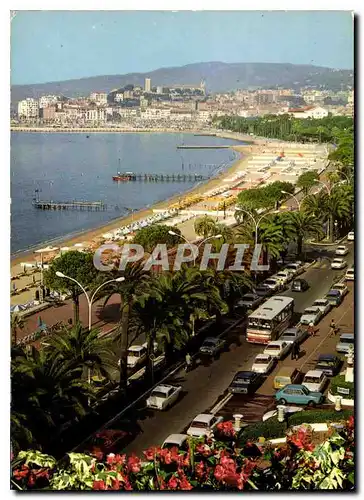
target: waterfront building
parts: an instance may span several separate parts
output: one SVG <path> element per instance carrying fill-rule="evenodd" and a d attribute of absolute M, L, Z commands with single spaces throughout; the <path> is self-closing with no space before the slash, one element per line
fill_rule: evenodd
<path fill-rule="evenodd" d="M 145 78 L 145 89 L 144 87 L 145 92 L 150 93 L 151 91 L 151 79 L 149 78 Z"/>
<path fill-rule="evenodd" d="M 57 107 L 54 105 L 49 105 L 51 106 L 44 107 L 40 109 L 40 117 L 44 119 L 42 120 L 49 122 L 54 121 L 56 117 Z"/>
<path fill-rule="evenodd" d="M 94 102 L 98 105 L 106 105 L 107 103 L 107 93 L 105 92 L 94 92 L 90 94 L 90 100 Z"/>
<path fill-rule="evenodd" d="M 122 93 L 116 93 L 114 99 L 115 102 L 122 102 L 124 99 L 124 94 Z"/>
<path fill-rule="evenodd" d="M 309 106 L 305 106 L 307 107 L 299 108 L 288 109 L 282 112 L 286 112 L 290 114 L 295 118 L 303 118 L 301 119 L 308 118 L 321 119 L 328 116 L 329 113 L 328 110 L 322 107 Z"/>
<path fill-rule="evenodd" d="M 88 121 L 101 122 L 105 122 L 106 120 L 106 110 L 97 108 L 98 109 L 90 109 L 86 111 L 86 120 Z"/>
<path fill-rule="evenodd" d="M 27 99 L 19 101 L 18 106 L 18 116 L 20 119 L 23 118 L 27 119 L 32 118 L 38 118 L 39 116 L 39 104 L 38 100 L 31 98 L 27 98 Z"/>
<path fill-rule="evenodd" d="M 140 117 L 145 120 L 158 120 L 167 119 L 169 118 L 171 114 L 171 110 L 169 109 L 154 108 L 151 107 L 144 110 L 140 112 Z"/>
<path fill-rule="evenodd" d="M 56 104 L 59 99 L 59 97 L 55 95 L 46 95 L 39 98 L 39 108 L 45 108 L 54 104 Z"/>

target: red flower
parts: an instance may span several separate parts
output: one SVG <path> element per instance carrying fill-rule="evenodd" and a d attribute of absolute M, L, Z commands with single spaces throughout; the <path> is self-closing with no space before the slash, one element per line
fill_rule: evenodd
<path fill-rule="evenodd" d="M 193 487 L 190 483 L 186 477 L 185 477 L 180 480 L 180 484 L 179 485 L 181 490 L 192 490 L 193 488 Z"/>
<path fill-rule="evenodd" d="M 211 453 L 211 449 L 208 445 L 201 443 L 196 446 L 196 451 L 206 457 L 207 457 L 211 456 L 212 452 Z"/>
<path fill-rule="evenodd" d="M 227 421 L 225 422 L 221 422 L 217 425 L 217 429 L 223 434 L 228 437 L 234 437 L 236 434 L 232 421 Z"/>
<path fill-rule="evenodd" d="M 202 478 L 204 476 L 205 472 L 205 465 L 203 461 L 201 461 L 196 464 L 195 469 L 196 475 L 200 478 Z"/>
<path fill-rule="evenodd" d="M 215 478 L 219 481 L 223 480 L 225 474 L 224 469 L 221 465 L 216 465 L 214 472 L 214 474 Z"/>
<path fill-rule="evenodd" d="M 157 447 L 151 447 L 144 451 L 143 452 L 143 453 L 147 460 L 153 460 L 158 457 L 161 452 L 161 448 Z"/>
<path fill-rule="evenodd" d="M 107 487 L 104 481 L 102 480 L 98 480 L 93 482 L 93 490 L 107 490 Z"/>
<path fill-rule="evenodd" d="M 176 489 L 178 485 L 177 477 L 173 476 L 169 479 L 168 484 L 168 488 L 171 489 Z"/>
<path fill-rule="evenodd" d="M 34 486 L 35 482 L 35 475 L 32 473 L 31 473 L 28 480 L 28 486 Z"/>
<path fill-rule="evenodd" d="M 111 489 L 114 490 L 119 490 L 120 488 L 120 483 L 119 479 L 115 478 L 112 479 L 112 484 Z"/>
<path fill-rule="evenodd" d="M 307 451 L 313 451 L 315 447 L 311 442 L 310 444 L 310 437 L 308 434 L 307 429 L 302 427 L 294 434 L 290 436 L 289 441 L 299 449 L 303 449 Z"/>
<path fill-rule="evenodd" d="M 353 415 L 349 417 L 347 424 L 347 426 L 349 430 L 353 430 L 354 428 L 354 417 Z"/>
<path fill-rule="evenodd" d="M 166 464 L 171 464 L 172 462 L 172 457 L 171 453 L 169 449 L 166 448 L 161 450 L 160 455 L 161 461 L 165 463 Z"/>
<path fill-rule="evenodd" d="M 20 479 L 27 476 L 29 473 L 29 469 L 23 470 L 16 469 L 15 471 L 14 469 L 13 475 L 15 478 L 16 479 Z"/>
<path fill-rule="evenodd" d="M 141 468 L 141 462 L 140 458 L 134 455 L 133 455 L 128 458 L 128 463 L 127 465 L 129 472 L 138 473 L 140 472 Z"/>

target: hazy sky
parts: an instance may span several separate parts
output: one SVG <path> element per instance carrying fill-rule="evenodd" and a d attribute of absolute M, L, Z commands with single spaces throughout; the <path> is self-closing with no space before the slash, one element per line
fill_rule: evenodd
<path fill-rule="evenodd" d="M 162 67 L 179 66 L 195 62 L 219 61 L 226 62 L 275 62 L 317 65 L 343 69 L 353 69 L 353 23 L 351 12 L 329 11 L 298 11 L 284 12 L 254 11 L 217 12 L 89 11 L 18 11 L 12 21 L 11 36 L 11 84 L 39 83 L 100 75 L 122 74 L 132 72 L 146 72 Z"/>

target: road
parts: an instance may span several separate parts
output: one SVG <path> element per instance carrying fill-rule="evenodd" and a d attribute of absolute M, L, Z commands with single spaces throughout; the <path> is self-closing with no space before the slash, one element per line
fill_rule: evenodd
<path fill-rule="evenodd" d="M 219 358 L 208 366 L 199 366 L 188 374 L 179 371 L 169 382 L 182 385 L 183 394 L 180 400 L 166 412 L 157 412 L 146 409 L 144 403 L 137 407 L 129 418 L 138 423 L 139 433 L 136 437 L 124 450 L 128 453 L 140 453 L 149 446 L 161 444 L 169 434 L 183 431 L 197 414 L 201 413 L 214 406 L 219 397 L 223 395 L 236 372 L 242 369 L 250 369 L 255 356 L 262 351 L 262 346 L 247 343 L 242 336 L 243 332 L 241 327 L 231 333 L 231 342 L 227 351 L 222 353 Z M 297 363 L 301 368 L 312 368 L 319 352 L 334 352 L 337 339 L 328 337 L 330 317 L 334 317 L 338 325 L 353 331 L 353 284 L 351 290 L 341 306 L 335 309 L 318 324 L 319 334 L 305 341 L 301 358 L 297 361 L 286 359 L 285 364 Z M 341 273 L 330 269 L 328 261 L 324 259 L 316 267 L 312 267 L 301 276 L 310 283 L 310 289 L 304 293 L 292 294 L 289 290 L 283 293 L 294 297 L 296 301 L 296 311 L 301 312 L 316 299 L 326 294 L 336 277 Z M 258 421 L 271 403 L 273 394 L 272 381 L 267 379 L 258 391 L 260 402 L 256 399 L 251 413 Z M 353 261 L 353 245 L 350 245 L 350 252 L 347 258 L 350 266 Z M 240 334 L 240 341 L 236 339 Z M 116 423 L 113 428 L 118 428 Z M 122 425 L 125 425 L 125 417 Z"/>

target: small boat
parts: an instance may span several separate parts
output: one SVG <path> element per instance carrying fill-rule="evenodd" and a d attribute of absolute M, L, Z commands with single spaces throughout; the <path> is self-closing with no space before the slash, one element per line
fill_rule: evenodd
<path fill-rule="evenodd" d="M 131 177 L 130 173 L 124 173 L 118 172 L 117 175 L 115 175 L 112 177 L 113 181 L 130 181 L 132 177 Z"/>
<path fill-rule="evenodd" d="M 86 135 L 86 138 L 90 138 L 90 136 L 88 135 Z"/>

